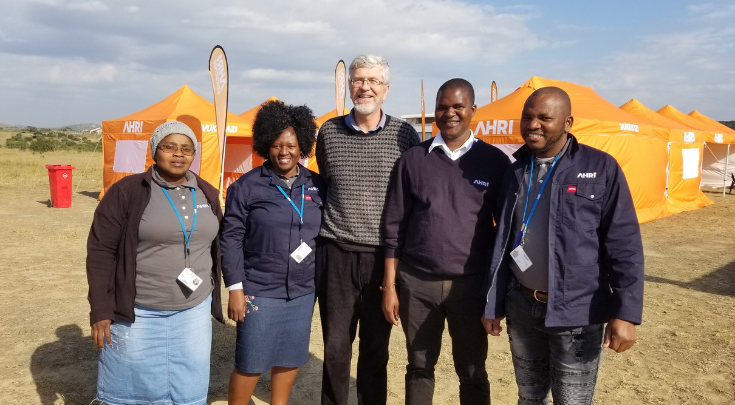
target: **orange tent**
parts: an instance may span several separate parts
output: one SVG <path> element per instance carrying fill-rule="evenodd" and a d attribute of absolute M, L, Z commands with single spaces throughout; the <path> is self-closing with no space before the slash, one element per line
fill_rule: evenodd
<path fill-rule="evenodd" d="M 701 131 L 693 129 L 679 122 L 670 119 L 650 109 L 634 98 L 619 108 L 648 121 L 657 126 L 659 130 L 667 131 L 669 142 L 669 156 L 667 193 L 670 203 L 669 210 L 673 213 L 701 208 L 713 203 L 699 190 L 702 177 L 701 167 L 703 156 L 704 135 Z"/>
<path fill-rule="evenodd" d="M 238 119 L 243 123 L 242 126 L 236 134 L 228 134 L 226 142 L 224 173 L 224 183 L 223 199 L 226 198 L 226 191 L 229 186 L 241 176 L 249 171 L 253 168 L 262 165 L 264 159 L 253 152 L 252 145 L 252 126 L 256 116 L 262 105 L 269 101 L 278 100 L 275 96 L 270 98 L 254 107 L 238 115 Z"/>
<path fill-rule="evenodd" d="M 705 147 L 709 153 L 704 153 L 702 168 L 702 186 L 718 187 L 722 186 L 724 196 L 724 190 L 730 179 L 729 174 L 733 173 L 733 169 L 735 169 L 735 154 L 731 155 L 732 152 L 729 144 L 735 144 L 735 130 L 734 130 L 695 110 L 687 114 L 691 117 L 697 119 L 711 127 L 716 131 L 721 131 L 723 138 L 723 144 L 711 143 L 705 143 Z M 715 142 L 718 138 L 717 132 L 715 134 Z"/>
<path fill-rule="evenodd" d="M 321 116 L 316 119 L 317 128 L 319 128 L 329 119 L 337 117 L 337 108 Z M 314 151 L 312 151 L 312 156 L 308 160 L 307 168 L 315 173 L 319 173 L 319 171 L 315 156 L 314 155 Z M 346 115 L 350 113 L 350 109 L 344 108 L 342 115 Z M 317 146 L 315 144 L 314 148 Z"/>
<path fill-rule="evenodd" d="M 114 120 L 102 121 L 103 143 L 103 188 L 99 198 L 118 180 L 128 175 L 143 172 L 153 163 L 150 152 L 149 139 L 156 127 L 165 122 L 175 120 L 186 123 L 193 131 L 198 139 L 197 152 L 191 170 L 213 185 L 219 185 L 220 169 L 220 157 L 217 137 L 214 104 L 194 93 L 188 86 L 184 86 L 163 100 L 135 113 Z M 227 136 L 237 136 L 245 122 L 235 114 L 227 113 Z"/>
<path fill-rule="evenodd" d="M 317 127 L 319 128 L 328 120 L 337 116 L 337 110 L 335 109 L 321 116 L 316 119 Z M 342 115 L 346 115 L 350 113 L 350 110 L 346 108 L 345 107 Z"/>
<path fill-rule="evenodd" d="M 713 129 L 713 130 L 734 135 L 735 135 L 735 130 L 726 126 L 715 120 L 701 113 L 696 110 L 694 110 L 687 115 L 701 121 Z M 735 143 L 735 137 L 730 137 L 730 143 Z"/>
<path fill-rule="evenodd" d="M 575 119 L 572 132 L 581 143 L 589 145 L 609 153 L 617 159 L 625 174 L 630 187 L 637 213 L 639 222 L 647 222 L 668 215 L 667 202 L 665 196 L 668 134 L 652 125 L 647 121 L 621 110 L 604 99 L 588 87 L 561 81 L 533 77 L 514 92 L 496 101 L 478 109 L 470 125 L 476 136 L 491 144 L 520 145 L 524 143 L 520 134 L 520 118 L 523 106 L 527 98 L 537 89 L 550 86 L 560 87 L 568 93 L 572 102 L 572 113 Z"/>

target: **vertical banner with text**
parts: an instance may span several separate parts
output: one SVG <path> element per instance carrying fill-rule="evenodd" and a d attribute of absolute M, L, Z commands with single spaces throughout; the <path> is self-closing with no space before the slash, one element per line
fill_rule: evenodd
<path fill-rule="evenodd" d="M 421 82 L 421 119 L 422 129 L 421 140 L 424 141 L 426 136 L 426 130 L 425 109 L 425 103 L 424 96 L 423 83 L 423 79 Z"/>
<path fill-rule="evenodd" d="M 493 102 L 497 101 L 498 97 L 497 96 L 497 86 L 495 81 L 492 82 L 491 91 L 491 102 Z"/>
<path fill-rule="evenodd" d="M 218 45 L 212 49 L 209 61 L 209 71 L 212 83 L 214 95 L 214 102 L 216 118 L 218 142 L 221 160 L 220 179 L 219 189 L 220 191 L 220 199 L 222 199 L 224 172 L 227 119 L 228 103 L 228 69 L 226 56 L 222 47 Z"/>
<path fill-rule="evenodd" d="M 335 72 L 335 86 L 336 108 L 336 116 L 341 116 L 344 114 L 344 110 L 346 91 L 346 72 L 344 60 L 340 60 L 337 65 Z"/>

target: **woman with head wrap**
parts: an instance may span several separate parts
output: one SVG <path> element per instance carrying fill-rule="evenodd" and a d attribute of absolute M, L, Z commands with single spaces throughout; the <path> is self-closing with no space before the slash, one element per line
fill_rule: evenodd
<path fill-rule="evenodd" d="M 224 323 L 221 309 L 218 228 L 222 214 L 217 189 L 189 170 L 195 156 L 197 139 L 187 124 L 172 120 L 157 127 L 150 140 L 151 154 L 155 162 L 146 172 L 125 177 L 109 188 L 96 210 L 88 240 L 87 270 L 93 341 L 102 349 L 99 357 L 97 399 L 109 405 L 162 404 L 205 404 L 208 392 L 211 342 L 211 315 Z"/>

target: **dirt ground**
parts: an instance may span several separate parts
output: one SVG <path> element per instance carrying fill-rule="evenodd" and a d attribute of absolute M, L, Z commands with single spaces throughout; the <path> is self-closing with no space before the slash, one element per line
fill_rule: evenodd
<path fill-rule="evenodd" d="M 0 399 L 2 404 L 89 404 L 95 396 L 97 348 L 91 342 L 88 319 L 87 286 L 85 271 L 85 243 L 101 182 L 101 153 L 48 153 L 44 156 L 6 149 L 4 140 L 9 134 L 0 133 L 0 266 Z M 642 225 L 646 262 L 646 281 L 644 323 L 638 328 L 639 342 L 626 354 L 605 351 L 595 404 L 730 404 L 735 402 L 735 331 L 732 320 L 735 315 L 735 195 L 724 198 L 714 193 L 706 194 L 717 204 Z M 209 403 L 225 404 L 228 377 L 233 363 L 235 331 L 233 324 L 220 325 L 215 322 Z M 506 333 L 501 338 L 490 338 L 490 353 L 487 360 L 493 404 L 514 404 L 515 386 Z M 292 404 L 319 404 L 323 351 L 318 311 L 314 313 L 310 362 L 301 369 L 292 391 Z M 72 209 L 48 208 L 48 181 L 44 165 L 52 162 L 76 165 Z M 400 328 L 393 329 L 389 370 L 389 404 L 403 404 L 405 360 L 405 340 Z M 458 383 L 452 366 L 449 336 L 445 333 L 443 350 L 437 370 L 435 404 L 458 404 Z M 269 377 L 264 375 L 256 390 L 253 404 L 263 404 L 269 401 Z"/>

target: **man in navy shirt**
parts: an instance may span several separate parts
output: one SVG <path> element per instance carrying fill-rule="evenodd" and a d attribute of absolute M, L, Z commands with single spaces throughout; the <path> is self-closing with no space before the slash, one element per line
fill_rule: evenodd
<path fill-rule="evenodd" d="M 643 252 L 639 224 L 624 174 L 615 159 L 606 153 L 579 143 L 570 132 L 573 123 L 570 98 L 561 88 L 547 87 L 535 91 L 526 101 L 521 118 L 521 131 L 525 144 L 513 155 L 517 159 L 504 176 L 498 210 L 497 233 L 488 275 L 489 288 L 483 322 L 489 335 L 498 336 L 501 330 L 500 321 L 505 316 L 518 389 L 518 404 L 548 404 L 550 390 L 555 404 L 592 404 L 602 346 L 621 352 L 630 348 L 636 340 L 635 325 L 641 323 L 644 274 Z"/>
<path fill-rule="evenodd" d="M 470 83 L 462 79 L 452 79 L 441 86 L 437 95 L 435 111 L 436 123 L 440 130 L 437 136 L 406 151 L 399 160 L 392 176 L 386 200 L 384 216 L 385 273 L 383 280 L 383 311 L 387 321 L 396 326 L 400 317 L 407 342 L 408 360 L 406 376 L 406 404 L 432 404 L 434 385 L 434 369 L 440 353 L 445 319 L 452 339 L 452 353 L 455 367 L 460 383 L 460 404 L 490 404 L 489 383 L 485 367 L 487 352 L 487 336 L 480 321 L 483 310 L 482 288 L 488 253 L 493 241 L 493 210 L 496 204 L 501 178 L 509 163 L 508 157 L 497 148 L 475 138 L 469 126 L 476 110 L 474 91 Z"/>

